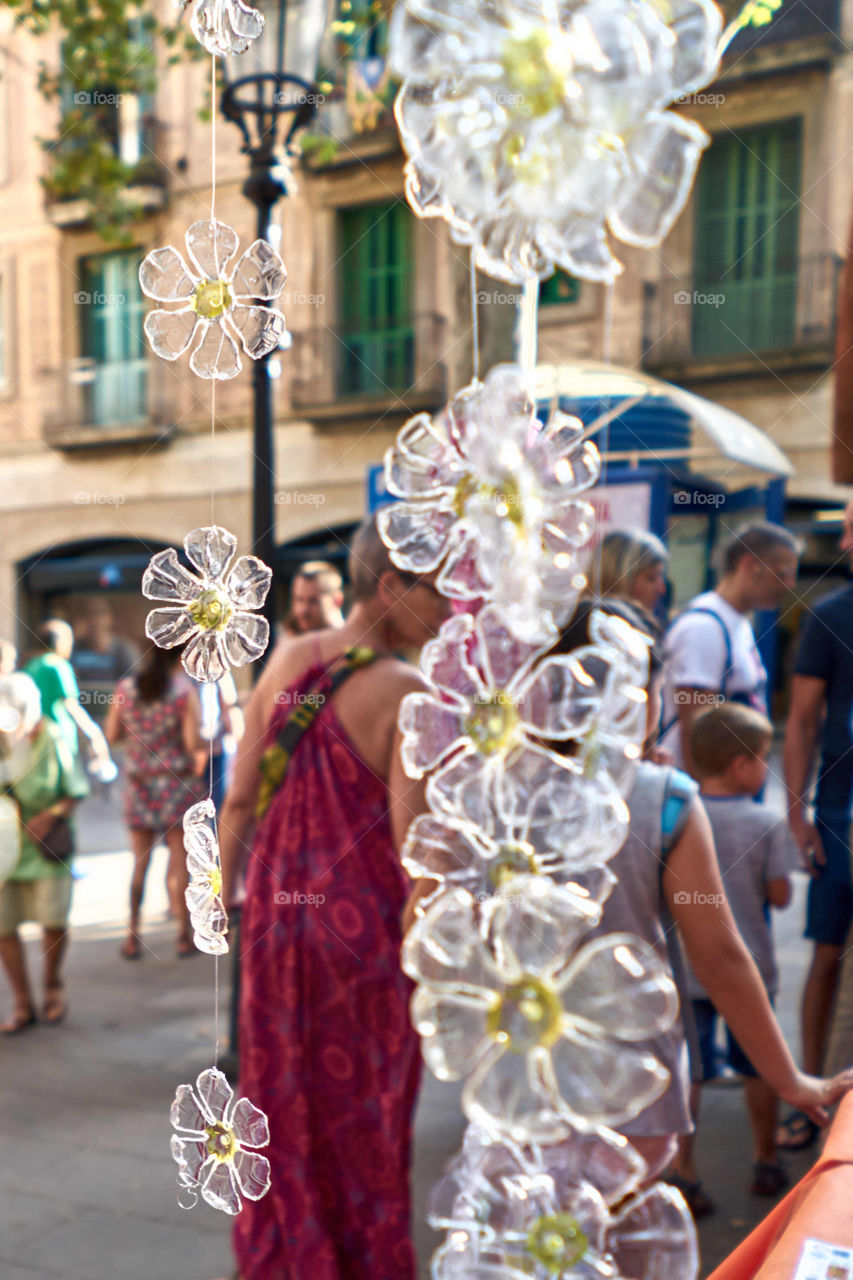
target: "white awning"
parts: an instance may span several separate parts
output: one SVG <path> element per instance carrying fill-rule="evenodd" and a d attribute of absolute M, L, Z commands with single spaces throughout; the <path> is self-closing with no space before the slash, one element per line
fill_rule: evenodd
<path fill-rule="evenodd" d="M 535 393 L 537 400 L 594 399 L 612 400 L 614 410 L 620 402 L 631 398 L 648 413 L 650 399 L 657 398 L 683 410 L 691 429 L 690 446 L 658 454 L 651 450 L 646 455 L 649 459 L 683 457 L 693 463 L 718 459 L 727 459 L 756 471 L 777 476 L 791 476 L 795 470 L 786 455 L 768 436 L 747 419 L 712 401 L 639 371 L 590 361 L 579 360 L 555 365 L 538 364 L 535 373 Z M 712 448 L 696 439 L 697 434 L 711 442 Z M 644 456 L 640 447 L 630 455 Z"/>

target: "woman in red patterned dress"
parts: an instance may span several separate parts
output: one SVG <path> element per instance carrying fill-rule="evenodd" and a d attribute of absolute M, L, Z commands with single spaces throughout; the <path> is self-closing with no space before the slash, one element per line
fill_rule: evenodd
<path fill-rule="evenodd" d="M 411 818 L 425 807 L 422 785 L 405 778 L 400 761 L 397 711 L 404 694 L 424 687 L 416 669 L 393 655 L 393 649 L 418 647 L 436 631 L 450 609 L 429 580 L 393 570 L 372 523 L 359 530 L 350 555 L 354 605 L 343 627 L 281 641 L 253 694 L 231 790 L 219 824 L 226 898 L 230 900 L 248 842 L 258 794 L 261 757 L 296 708 L 310 724 L 292 749 L 286 771 L 255 831 L 248 862 L 241 934 L 240 1091 L 268 1114 L 272 1187 L 260 1202 L 247 1201 L 236 1222 L 234 1244 L 242 1280 L 412 1280 L 416 1271 L 409 1221 L 409 1156 L 411 1121 L 419 1072 L 419 1045 L 407 1011 L 412 986 L 400 970 L 401 918 L 409 888 L 397 854 Z M 361 666 L 345 656 L 358 648 Z"/>
<path fill-rule="evenodd" d="M 151 646 L 138 676 L 123 678 L 118 684 L 106 723 L 106 738 L 111 745 L 122 741 L 125 746 L 126 783 L 124 808 L 134 856 L 134 869 L 131 882 L 129 934 L 120 951 L 127 960 L 141 957 L 139 923 L 146 875 L 155 841 L 164 835 L 169 852 L 167 882 L 173 918 L 178 922 L 177 954 L 182 957 L 193 954 L 193 944 L 184 895 L 187 883 L 186 857 L 181 823 L 185 811 L 202 797 L 203 789 L 196 775 L 198 765 L 202 768 L 199 699 L 193 682 L 179 669 L 180 649 L 164 650 Z"/>

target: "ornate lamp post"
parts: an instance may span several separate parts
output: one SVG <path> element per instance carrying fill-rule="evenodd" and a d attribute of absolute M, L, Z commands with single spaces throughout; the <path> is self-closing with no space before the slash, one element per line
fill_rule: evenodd
<path fill-rule="evenodd" d="M 243 152 L 249 156 L 249 173 L 242 190 L 256 208 L 256 237 L 268 240 L 273 209 L 279 198 L 290 193 L 289 153 L 297 131 L 309 123 L 316 112 L 317 92 L 315 81 L 320 47 L 327 21 L 328 0 L 261 0 L 259 6 L 267 21 L 262 35 L 245 53 L 221 60 L 225 85 L 220 106 L 225 118 L 238 126 L 243 136 Z M 266 563 L 275 567 L 275 530 L 274 507 L 275 466 L 273 431 L 272 383 L 268 355 L 253 364 L 254 428 L 253 507 L 253 552 Z M 275 623 L 275 590 L 270 591 L 265 610 L 272 629 Z"/>

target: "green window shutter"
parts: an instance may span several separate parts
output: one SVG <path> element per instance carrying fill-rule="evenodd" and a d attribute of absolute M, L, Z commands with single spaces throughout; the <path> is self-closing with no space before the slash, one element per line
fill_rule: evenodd
<path fill-rule="evenodd" d="M 138 282 L 138 253 L 113 253 L 88 257 L 82 260 L 80 274 L 81 289 L 77 296 L 82 313 L 81 354 L 95 362 L 94 379 L 88 386 L 89 397 L 88 416 L 93 424 L 139 420 L 146 415 L 147 364 L 143 334 L 144 302 Z"/>
<path fill-rule="evenodd" d="M 541 282 L 539 288 L 539 305 L 573 304 L 578 301 L 580 289 L 580 282 L 558 267 L 551 276 Z"/>
<path fill-rule="evenodd" d="M 388 22 L 384 0 L 340 0 L 337 7 L 338 15 L 336 26 L 347 51 L 345 56 L 359 60 L 385 56 L 387 49 Z"/>
<path fill-rule="evenodd" d="M 696 201 L 692 329 L 694 355 L 717 355 L 778 349 L 791 343 L 795 334 L 798 266 L 799 197 L 801 181 L 801 121 L 796 119 L 716 137 L 700 165 Z"/>
<path fill-rule="evenodd" d="M 339 381 L 341 393 L 360 394 L 400 393 L 412 384 L 414 369 L 413 266 L 413 217 L 402 202 L 346 209 L 339 213 L 339 315 L 342 352 Z"/>

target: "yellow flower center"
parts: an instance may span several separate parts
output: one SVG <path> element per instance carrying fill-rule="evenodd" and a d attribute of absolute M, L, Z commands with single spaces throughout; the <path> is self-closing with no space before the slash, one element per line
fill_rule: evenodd
<path fill-rule="evenodd" d="M 533 1225 L 528 1235 L 527 1244 L 528 1252 L 550 1272 L 559 1273 L 575 1265 L 583 1258 L 588 1246 L 588 1241 L 577 1220 L 566 1212 L 540 1217 Z"/>
<path fill-rule="evenodd" d="M 533 849 L 529 844 L 518 842 L 508 842 L 500 848 L 498 856 L 492 863 L 489 873 L 489 878 L 494 887 L 499 888 L 515 875 L 522 874 L 537 874 L 538 870 Z"/>
<path fill-rule="evenodd" d="M 469 501 L 476 497 L 479 503 L 492 505 L 497 516 L 509 520 L 518 527 L 522 527 L 524 523 L 520 491 L 517 481 L 510 475 L 505 475 L 499 484 L 481 483 L 469 472 L 457 484 L 453 499 L 453 509 L 458 518 L 463 518 Z"/>
<path fill-rule="evenodd" d="M 488 1011 L 487 1026 L 490 1033 L 497 1041 L 504 1044 L 513 1052 L 525 1053 L 537 1047 L 550 1047 L 559 1039 L 561 1031 L 561 1004 L 554 990 L 535 977 L 524 975 L 519 982 L 507 987 L 503 995 L 497 998 Z"/>
<path fill-rule="evenodd" d="M 514 704 L 509 695 L 502 690 L 490 695 L 482 695 L 476 699 L 466 720 L 465 729 L 480 754 L 488 755 L 507 750 L 515 738 L 520 720 Z"/>
<path fill-rule="evenodd" d="M 537 27 L 522 35 L 511 36 L 505 41 L 501 53 L 501 63 L 507 87 L 505 106 L 512 112 L 525 118 L 542 116 L 556 107 L 564 100 L 573 64 L 569 42 L 563 34 L 543 27 Z"/>
<path fill-rule="evenodd" d="M 214 587 L 205 591 L 188 606 L 189 612 L 195 624 L 203 630 L 212 631 L 224 629 L 233 614 L 233 609 L 226 593 L 221 589 Z"/>
<path fill-rule="evenodd" d="M 221 896 L 222 890 L 222 875 L 220 867 L 213 867 L 209 873 L 209 882 L 211 893 L 215 896 Z"/>
<path fill-rule="evenodd" d="M 204 279 L 196 285 L 191 305 L 197 314 L 204 319 L 211 320 L 217 319 L 232 306 L 232 296 L 227 282 L 221 279 Z"/>
<path fill-rule="evenodd" d="M 208 1137 L 207 1146 L 207 1153 L 214 1156 L 221 1162 L 232 1160 L 236 1147 L 236 1142 L 233 1132 L 220 1123 L 207 1127 L 206 1132 Z"/>

